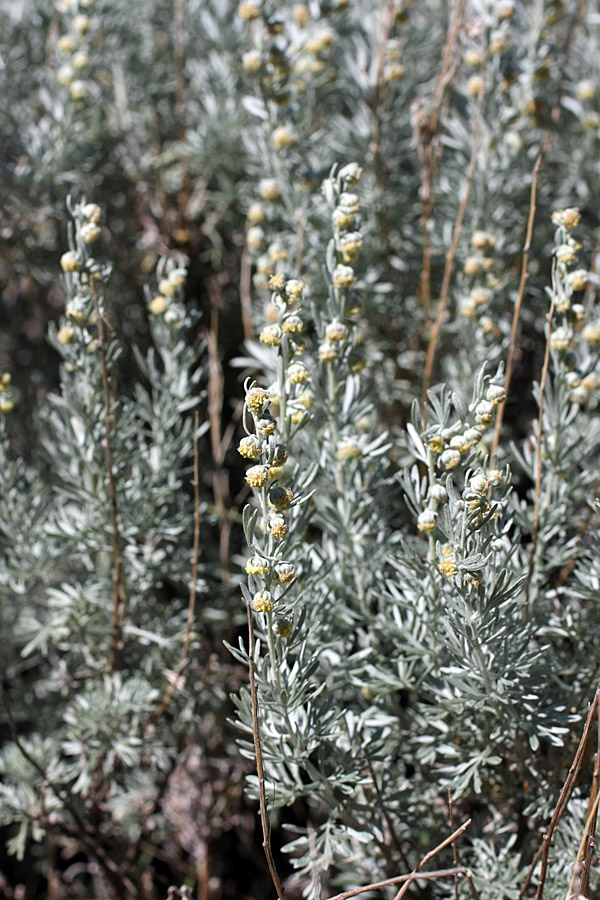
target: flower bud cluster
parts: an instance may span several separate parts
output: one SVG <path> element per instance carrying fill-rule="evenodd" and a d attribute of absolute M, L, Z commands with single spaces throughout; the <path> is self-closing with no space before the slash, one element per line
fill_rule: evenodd
<path fill-rule="evenodd" d="M 91 355 L 97 350 L 96 315 L 94 292 L 109 277 L 110 267 L 101 265 L 90 253 L 89 246 L 98 239 L 101 233 L 100 223 L 101 211 L 99 205 L 85 201 L 75 204 L 69 203 L 69 209 L 73 219 L 74 231 L 71 243 L 71 249 L 62 254 L 60 262 L 66 296 L 65 311 L 56 334 L 56 339 L 67 362 L 67 367 L 72 371 L 76 365 L 83 365 L 81 351 Z"/>
<path fill-rule="evenodd" d="M 255 551 L 248 559 L 244 570 L 248 574 L 252 609 L 258 613 L 272 613 L 282 601 L 288 585 L 292 583 L 296 575 L 295 565 L 283 558 L 290 527 L 289 514 L 295 503 L 294 491 L 284 483 L 287 479 L 285 467 L 288 460 L 288 451 L 277 432 L 276 406 L 272 402 L 271 392 L 260 387 L 254 383 L 248 383 L 246 388 L 244 422 L 247 433 L 240 441 L 238 451 L 243 457 L 254 462 L 246 471 L 245 480 L 253 488 L 261 516 L 260 530 L 263 535 L 263 545 L 259 553 L 253 534 L 247 534 L 248 541 Z M 277 633 L 285 637 L 285 629 L 278 631 L 275 623 Z"/>
<path fill-rule="evenodd" d="M 0 416 L 3 416 L 12 411 L 15 405 L 15 396 L 14 392 L 11 388 L 11 381 L 12 381 L 10 373 L 3 373 L 0 377 Z"/>
<path fill-rule="evenodd" d="M 488 451 L 485 433 L 493 423 L 497 409 L 506 400 L 506 393 L 502 384 L 484 379 L 479 393 L 471 402 L 464 417 L 450 425 L 442 423 L 430 426 L 421 436 L 428 463 L 428 487 L 424 498 L 422 511 L 418 516 L 417 527 L 420 532 L 433 535 L 437 527 L 438 509 L 448 502 L 447 478 L 449 473 L 467 470 L 474 457 L 484 457 Z M 487 508 L 483 499 L 493 486 L 503 484 L 503 474 L 493 469 L 494 475 L 485 475 L 481 469 L 476 474 L 465 475 L 465 490 L 469 495 L 463 497 L 466 509 L 472 512 L 477 508 L 483 512 Z"/>
<path fill-rule="evenodd" d="M 586 403 L 597 386 L 598 349 L 600 345 L 600 318 L 589 304 L 584 304 L 585 292 L 588 285 L 589 275 L 587 271 L 576 267 L 582 244 L 571 234 L 580 222 L 580 211 L 574 207 L 554 211 L 551 222 L 556 226 L 555 245 L 554 313 L 551 324 L 550 345 L 556 355 L 559 375 L 563 377 L 572 402 L 582 405 Z"/>
<path fill-rule="evenodd" d="M 58 84 L 68 88 L 70 98 L 77 106 L 84 106 L 90 95 L 90 78 L 93 52 L 92 33 L 92 22 L 89 15 L 94 0 L 78 0 L 67 5 L 56 4 L 58 8 L 66 14 L 64 24 L 66 28 L 57 40 L 59 55 L 59 66 L 56 73 L 56 80 Z"/>
<path fill-rule="evenodd" d="M 465 260 L 463 266 L 463 277 L 466 276 L 464 287 L 464 294 L 459 304 L 459 312 L 464 318 L 476 320 L 484 335 L 493 331 L 489 317 L 490 306 L 496 289 L 501 282 L 495 272 L 496 262 L 493 252 L 496 245 L 496 237 L 488 231 L 478 230 L 471 235 L 471 253 Z"/>
<path fill-rule="evenodd" d="M 148 310 L 152 319 L 162 321 L 173 330 L 179 330 L 187 321 L 184 300 L 184 294 L 187 277 L 187 270 L 170 259 L 162 258 L 157 268 L 157 275 L 158 291 L 153 295 L 149 295 L 147 299 Z"/>

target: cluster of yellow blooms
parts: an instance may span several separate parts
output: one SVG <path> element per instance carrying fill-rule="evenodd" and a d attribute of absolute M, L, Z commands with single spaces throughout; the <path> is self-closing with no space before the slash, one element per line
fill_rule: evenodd
<path fill-rule="evenodd" d="M 597 366 L 600 341 L 600 321 L 592 308 L 584 303 L 586 289 L 588 285 L 589 273 L 582 268 L 575 268 L 582 245 L 572 234 L 580 221 L 579 209 L 573 208 L 556 210 L 551 217 L 556 229 L 554 255 L 556 260 L 554 294 L 554 315 L 551 324 L 550 345 L 557 355 L 559 370 L 564 377 L 571 401 L 580 405 L 585 404 L 598 384 Z"/>
<path fill-rule="evenodd" d="M 69 97 L 78 105 L 83 105 L 89 97 L 90 91 L 89 77 L 91 65 L 90 54 L 90 36 L 91 22 L 88 13 L 93 4 L 93 0 L 77 0 L 76 5 L 61 2 L 57 3 L 57 8 L 68 15 L 68 30 L 59 37 L 57 44 L 63 60 L 57 71 L 56 79 L 59 84 L 69 88 Z"/>

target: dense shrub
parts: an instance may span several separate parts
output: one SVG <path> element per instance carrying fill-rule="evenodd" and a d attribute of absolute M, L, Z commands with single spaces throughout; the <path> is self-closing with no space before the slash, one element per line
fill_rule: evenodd
<path fill-rule="evenodd" d="M 1 4 L 4 88 L 0 125 L 4 134 L 2 305 L 0 588 L 2 691 L 0 821 L 9 854 L 0 872 L 6 897 L 212 897 L 384 895 L 507 897 L 592 895 L 600 776 L 595 745 L 599 705 L 598 408 L 600 320 L 598 309 L 598 14 L 579 2 L 492 0 L 273 3 L 265 2 L 31 0 Z"/>

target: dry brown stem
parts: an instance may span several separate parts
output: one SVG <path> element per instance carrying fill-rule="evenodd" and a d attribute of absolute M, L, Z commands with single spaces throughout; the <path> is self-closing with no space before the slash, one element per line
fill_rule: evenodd
<path fill-rule="evenodd" d="M 548 827 L 543 836 L 542 842 L 534 856 L 525 881 L 519 893 L 519 898 L 523 897 L 529 888 L 537 863 L 541 860 L 541 866 L 539 880 L 535 900 L 541 900 L 548 866 L 548 856 L 553 834 L 561 818 L 565 811 L 574 788 L 582 763 L 587 742 L 595 714 L 597 713 L 600 701 L 600 682 L 590 705 L 580 741 Z"/>
<path fill-rule="evenodd" d="M 464 832 L 468 828 L 471 823 L 471 819 L 468 819 L 465 823 L 455 830 L 439 844 L 425 855 L 417 867 L 413 872 L 413 876 L 417 876 L 428 863 L 428 862 L 449 845 L 454 843 Z M 410 885 L 410 881 L 406 881 L 404 885 L 396 895 L 394 900 L 401 900 L 407 891 Z M 458 871 L 454 875 L 458 877 Z"/>
<path fill-rule="evenodd" d="M 452 877 L 461 875 L 467 878 L 468 885 L 474 900 L 479 900 L 477 892 L 473 884 L 471 872 L 465 867 L 453 868 L 438 870 L 426 873 L 420 872 L 414 872 L 406 875 L 398 876 L 378 882 L 370 884 L 331 896 L 326 900 L 347 900 L 350 898 L 369 891 L 380 890 L 384 888 L 404 883 L 411 884 L 416 881 L 423 880 L 431 880 Z"/>
<path fill-rule="evenodd" d="M 529 211 L 525 243 L 523 247 L 519 287 L 513 315 L 509 348 L 507 357 L 504 387 L 507 398 L 509 392 L 515 355 L 518 326 L 528 275 L 528 264 L 535 217 L 538 178 L 542 157 L 542 151 L 537 157 L 532 174 Z M 504 412 L 505 404 L 502 404 L 498 407 L 492 446 L 490 453 L 490 460 L 493 461 L 498 447 Z"/>
<path fill-rule="evenodd" d="M 418 292 L 424 307 L 426 318 L 426 329 L 429 328 L 431 312 L 431 269 L 432 253 L 429 232 L 429 222 L 432 218 L 435 206 L 433 195 L 441 154 L 441 146 L 438 133 L 440 115 L 444 100 L 446 89 L 451 82 L 460 62 L 461 54 L 456 52 L 465 8 L 465 0 L 459 0 L 455 11 L 451 15 L 447 35 L 442 54 L 442 68 L 437 82 L 432 110 L 429 116 L 418 106 L 413 107 L 413 127 L 421 168 L 421 182 L 419 191 L 422 207 L 420 222 L 423 242 L 423 258 Z"/>
<path fill-rule="evenodd" d="M 120 546 L 121 542 L 118 523 L 117 495 L 111 448 L 111 435 L 114 425 L 114 416 L 111 410 L 112 401 L 110 387 L 110 380 L 106 360 L 104 308 L 100 304 L 96 284 L 92 277 L 91 283 L 98 333 L 98 351 L 101 367 L 104 401 L 104 412 L 105 434 L 103 443 L 106 469 L 109 485 L 110 516 L 113 552 L 113 613 L 111 645 L 109 655 L 109 670 L 111 675 L 115 673 L 122 634 L 122 622 L 125 609 L 125 594 L 122 582 L 122 563 Z"/>

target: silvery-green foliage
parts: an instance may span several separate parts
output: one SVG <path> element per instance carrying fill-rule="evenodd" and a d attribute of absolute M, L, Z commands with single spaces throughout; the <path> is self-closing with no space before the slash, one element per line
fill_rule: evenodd
<path fill-rule="evenodd" d="M 66 270 L 67 315 L 49 334 L 63 361 L 60 390 L 44 398 L 39 417 L 43 451 L 17 459 L 9 441 L 12 398 L 0 387 L 3 564 L 0 573 L 7 688 L 23 747 L 8 739 L 2 752 L 1 823 L 12 828 L 10 849 L 21 854 L 56 824 L 70 840 L 82 804 L 99 808 L 98 847 L 149 837 L 157 844 L 169 828 L 153 808 L 189 742 L 204 749 L 227 716 L 241 733 L 240 750 L 252 771 L 255 756 L 250 693 L 243 685 L 228 704 L 224 676 L 206 685 L 202 672 L 218 629 L 229 639 L 227 591 L 215 589 L 222 561 L 213 557 L 212 461 L 201 423 L 201 605 L 187 684 L 177 684 L 167 723 L 151 719 L 176 671 L 186 621 L 185 598 L 191 577 L 193 416 L 198 403 L 204 414 L 206 367 L 184 299 L 159 288 L 185 257 L 164 264 L 146 298 L 152 349 L 135 351 L 136 383 L 114 391 L 129 348 L 116 334 L 134 329 L 144 303 L 127 300 L 173 237 L 194 264 L 218 274 L 205 293 L 220 316 L 223 347 L 212 347 L 212 372 L 241 332 L 235 287 L 241 267 L 245 384 L 239 450 L 247 465 L 233 547 L 246 540 L 240 595 L 253 616 L 259 727 L 274 845 L 283 845 L 295 870 L 288 888 L 316 899 L 409 870 L 450 831 L 449 790 L 456 822 L 473 819 L 458 849 L 482 898 L 517 897 L 573 756 L 585 708 L 597 682 L 598 516 L 598 315 L 595 309 L 598 171 L 598 12 L 572 0 L 521 2 L 413 3 L 310 1 L 305 4 L 78 0 L 2 5 L 6 102 L 0 112 L 8 142 L 4 234 L 12 253 L 6 280 L 11 291 L 23 271 L 47 286 L 56 280 L 57 221 L 63 214 L 63 186 L 81 185 L 110 209 L 122 256 L 97 299 L 116 313 L 104 347 L 112 380 L 108 403 L 126 608 L 115 669 L 111 665 L 114 562 L 105 451 L 106 413 L 92 285 Z M 553 841 L 545 897 L 564 898 L 584 823 L 589 767 L 584 767 L 579 787 Z M 89 260 L 78 206 L 71 250 Z M 236 665 L 248 667 L 248 643 L 228 640 Z M 534 225 L 522 298 L 523 248 L 530 215 Z M 429 355 L 441 295 L 445 302 L 434 354 Z M 430 895 L 449 896 L 451 881 L 427 884 Z M 503 389 L 509 362 L 514 365 L 508 398 Z M 257 777 L 248 775 L 248 794 L 258 796 Z M 523 302 L 513 341 L 513 310 Z"/>
<path fill-rule="evenodd" d="M 21 745 L 8 738 L 2 750 L 1 822 L 18 827 L 9 849 L 23 857 L 28 839 L 43 840 L 50 826 L 66 836 L 76 834 L 94 807 L 98 822 L 87 824 L 87 845 L 112 857 L 118 882 L 123 850 L 148 835 L 155 841 L 169 826 L 158 805 L 177 762 L 177 743 L 209 727 L 219 692 L 204 693 L 193 690 L 210 658 L 208 634 L 218 620 L 224 628 L 228 609 L 201 611 L 213 578 L 214 557 L 204 548 L 198 561 L 196 618 L 186 624 L 192 571 L 194 441 L 201 459 L 206 425 L 194 426 L 194 411 L 205 403 L 205 345 L 196 335 L 195 313 L 180 300 L 186 271 L 169 260 L 158 269 L 160 308 L 150 303 L 152 348 L 135 352 L 140 375 L 131 395 L 119 390 L 119 359 L 122 349 L 111 314 L 109 269 L 96 261 L 83 238 L 101 210 L 85 202 L 71 205 L 75 225 L 69 252 L 62 257 L 67 311 L 50 337 L 63 358 L 59 391 L 47 397 L 39 416 L 43 445 L 28 465 L 12 456 L 9 428 L 2 422 L 3 492 L 1 587 L 3 676 L 7 709 L 21 735 Z M 198 525 L 206 540 L 213 528 L 205 496 L 199 496 Z M 190 629 L 187 668 L 178 668 L 186 629 Z M 166 712 L 156 712 L 173 679 L 176 686 Z M 150 813 L 154 815 L 151 832 L 145 823 Z M 110 516 L 114 483 L 115 519 Z M 115 542 L 122 562 L 117 573 Z"/>

